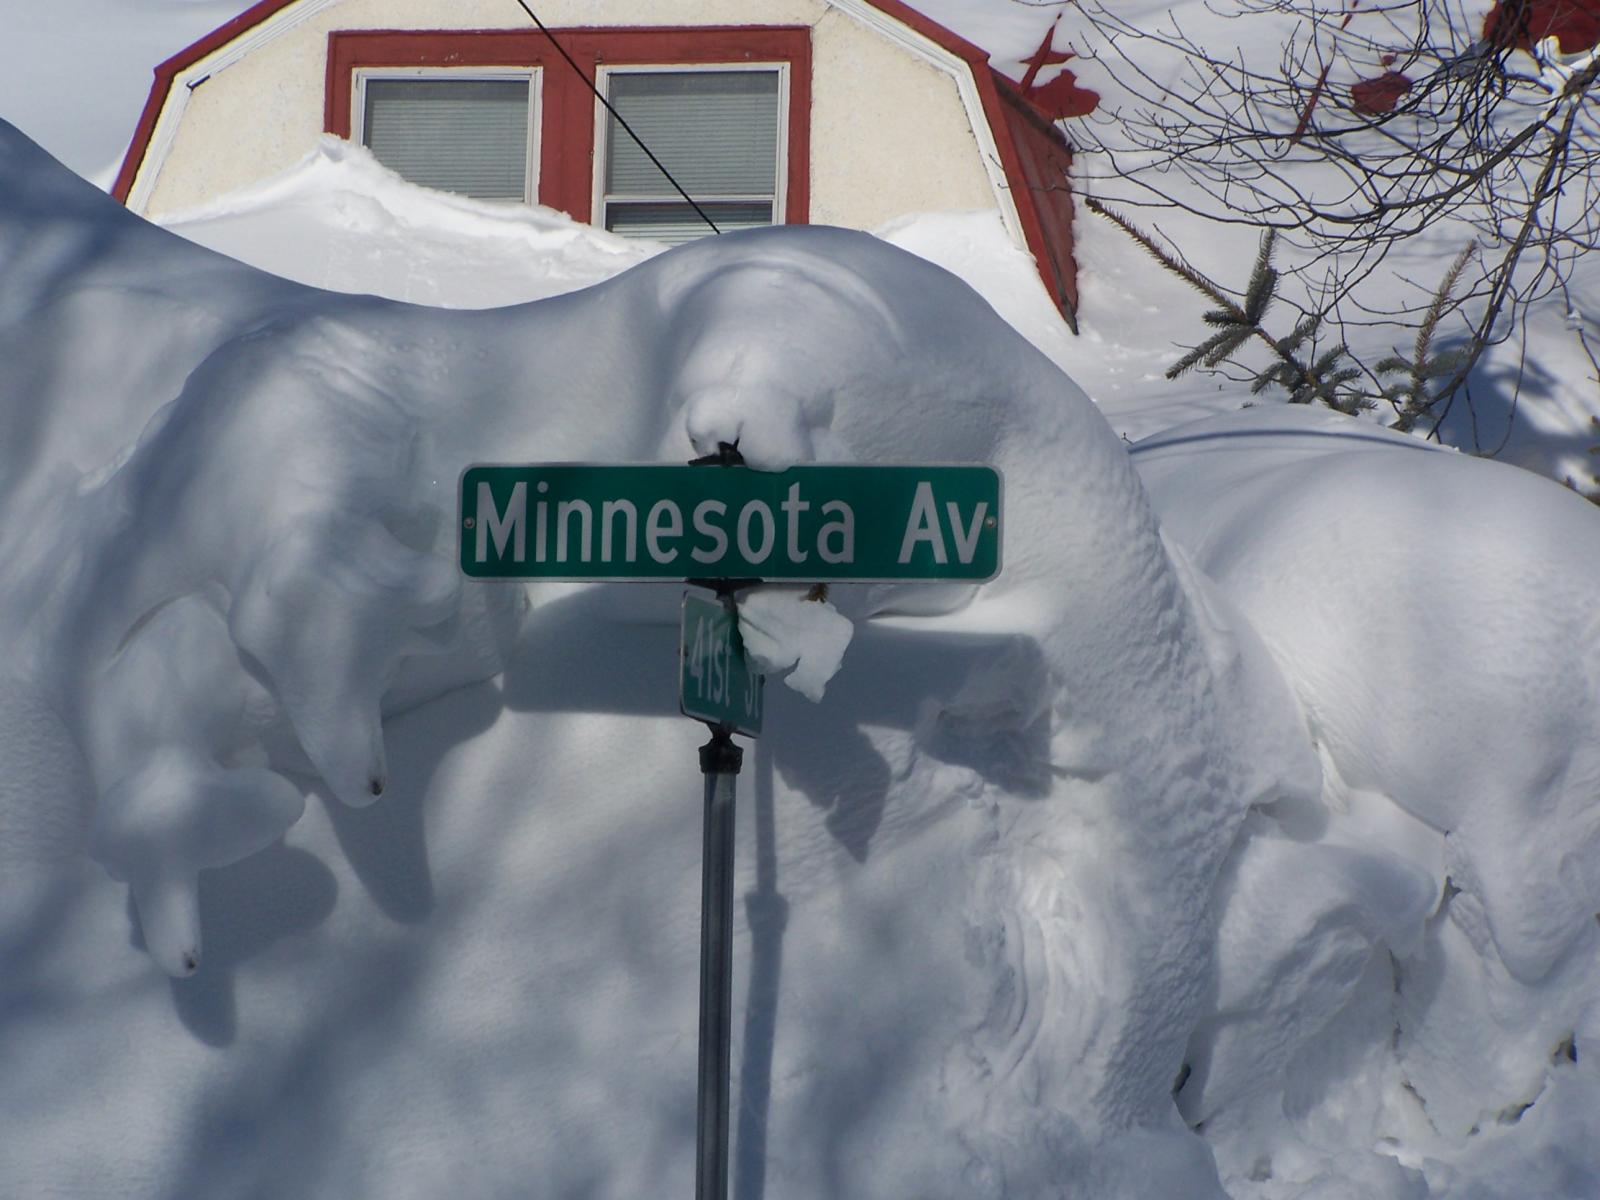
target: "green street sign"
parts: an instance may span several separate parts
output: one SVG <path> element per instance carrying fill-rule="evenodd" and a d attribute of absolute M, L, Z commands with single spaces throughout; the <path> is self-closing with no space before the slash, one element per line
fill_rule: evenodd
<path fill-rule="evenodd" d="M 761 732 L 764 676 L 753 671 L 746 656 L 735 613 L 721 602 L 685 592 L 680 633 L 680 709 L 685 715 L 714 724 L 726 724 L 736 731 L 753 737 Z"/>
<path fill-rule="evenodd" d="M 586 580 L 722 579 L 898 581 L 989 580 L 1001 567 L 1001 476 L 987 465 L 806 465 L 779 472 L 760 472 L 741 466 L 652 464 L 605 465 L 555 464 L 470 466 L 460 478 L 460 566 L 469 577 Z"/>

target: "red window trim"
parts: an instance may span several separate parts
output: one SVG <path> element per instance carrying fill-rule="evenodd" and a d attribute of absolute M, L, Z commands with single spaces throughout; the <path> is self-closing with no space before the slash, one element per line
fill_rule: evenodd
<path fill-rule="evenodd" d="M 324 123 L 326 132 L 350 139 L 354 78 L 356 70 L 422 67 L 543 68 L 538 201 L 584 222 L 592 221 L 596 99 L 544 34 L 535 31 L 335 31 L 329 34 Z M 635 29 L 559 29 L 551 32 L 592 81 L 599 66 L 706 65 L 752 62 L 786 63 L 790 66 L 785 222 L 804 225 L 809 219 L 811 68 L 810 30 L 805 27 L 699 27 Z"/>

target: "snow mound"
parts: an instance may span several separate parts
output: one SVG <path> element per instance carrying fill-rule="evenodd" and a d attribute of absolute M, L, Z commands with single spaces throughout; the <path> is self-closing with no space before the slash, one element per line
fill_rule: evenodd
<path fill-rule="evenodd" d="M 593 285 L 659 252 L 660 246 L 610 235 L 545 207 L 479 201 L 410 184 L 377 162 L 365 148 L 327 134 L 304 160 L 280 175 L 201 206 L 163 216 L 160 224 L 192 241 L 278 275 L 316 287 L 452 308 L 485 308 L 545 298 Z"/>
<path fill-rule="evenodd" d="M 414 185 L 378 163 L 366 148 L 329 135 L 305 160 L 276 178 L 245 187 L 205 205 L 159 217 L 161 226 L 191 241 L 275 275 L 319 288 L 450 308 L 489 308 L 548 298 L 602 282 L 662 251 L 660 244 L 615 236 L 541 206 L 487 202 Z M 1031 256 L 1014 244 L 996 213 L 912 214 L 873 232 L 882 239 L 947 269 L 973 287 L 1002 317 L 1063 369 L 1089 366 L 1042 285 Z"/>
<path fill-rule="evenodd" d="M 1135 458 L 1170 530 L 1260 631 L 1296 688 L 1312 728 L 1346 788 L 1382 794 L 1446 838 L 1446 867 L 1455 883 L 1484 902 L 1499 954 L 1516 976 L 1531 984 L 1544 976 L 1600 908 L 1600 875 L 1582 864 L 1600 859 L 1600 830 L 1589 819 L 1600 791 L 1600 746 L 1593 727 L 1593 708 L 1600 695 L 1600 623 L 1592 599 L 1600 590 L 1600 522 L 1593 507 L 1555 483 L 1495 462 L 1414 449 L 1422 443 L 1329 426 L 1330 418 L 1280 410 L 1185 426 L 1141 444 Z M 1229 445 L 1253 442 L 1248 478 L 1242 478 Z M 1383 596 L 1382 612 L 1363 601 Z"/>
<path fill-rule="evenodd" d="M 1328 779 L 1323 812 L 1277 813 L 1263 833 L 1243 843 L 1222 890 L 1218 1014 L 1196 1032 L 1196 1070 L 1179 1101 L 1197 1119 L 1267 1080 L 1267 1061 L 1290 1062 L 1290 1047 L 1307 1047 L 1370 970 L 1380 966 L 1398 998 L 1367 1034 L 1395 1041 L 1394 1075 L 1420 1100 L 1435 1131 L 1457 1140 L 1518 1113 L 1542 1094 L 1599 981 L 1600 742 L 1594 720 L 1600 696 L 1600 522 L 1594 508 L 1564 488 L 1520 469 L 1443 451 L 1327 412 L 1258 409 L 1179 427 L 1135 446 L 1133 458 L 1167 528 L 1261 635 L 1301 702 Z"/>
<path fill-rule="evenodd" d="M 0 776 L 39 783 L 0 791 L 0 1010 L 12 1054 L 0 1091 L 2 1177 L 21 1194 L 218 1194 L 521 1195 L 534 1177 L 553 1195 L 635 1196 L 691 1176 L 698 828 L 677 804 L 700 731 L 671 713 L 671 588 L 469 585 L 452 566 L 459 471 L 481 461 L 684 461 L 730 442 L 759 470 L 805 461 L 991 462 L 1006 476 L 1005 573 L 983 587 L 836 586 L 827 609 L 779 591 L 755 601 L 752 627 L 828 685 L 819 706 L 773 696 L 751 759 L 737 1062 L 739 1191 L 769 1195 L 1185 1196 L 1450 1194 L 1478 1108 L 1544 1178 L 1590 1170 L 1549 1156 L 1598 1090 L 1588 1063 L 1595 928 L 1571 925 L 1594 880 L 1527 820 L 1546 820 L 1587 853 L 1580 799 L 1595 748 L 1580 595 L 1593 595 L 1589 526 L 1543 491 L 1398 439 L 1342 456 L 1319 425 L 1178 439 L 1130 454 L 1082 392 L 954 276 L 867 235 L 821 228 L 760 230 L 682 246 L 583 291 L 489 312 L 429 309 L 277 280 L 138 221 L 0 125 L 0 640 Z M 1483 519 L 1435 538 L 1450 548 L 1404 572 L 1436 494 Z M 1399 515 L 1388 541 L 1311 518 L 1350 507 Z M 1490 683 L 1470 681 L 1447 637 L 1512 637 L 1482 651 Z M 1389 621 L 1332 602 L 1355 582 L 1390 590 Z M 1299 551 L 1296 522 L 1319 532 L 1318 560 Z M 1497 1053 L 1465 1055 L 1456 1019 Z M 1459 707 L 1472 736 L 1434 728 Z M 117 1136 L 82 1142 L 88 1113 Z M 1527 709 L 1497 729 L 1508 692 Z M 1429 692 L 1436 667 L 1459 695 Z"/>
<path fill-rule="evenodd" d="M 464 599 L 456 572 L 428 549 L 441 522 L 439 481 L 422 477 L 417 419 L 361 370 L 373 343 L 309 294 L 254 280 L 249 269 L 189 249 L 93 196 L 86 203 L 13 134 L 0 150 L 0 171 L 19 185 L 8 189 L 0 256 L 34 286 L 35 301 L 0 329 L 7 374 L 9 445 L 31 451 L 15 473 L 0 545 L 16 569 L 0 585 L 0 619 L 21 693 L 43 695 L 71 731 L 99 795 L 89 830 L 89 852 L 131 889 L 152 954 L 173 975 L 189 974 L 200 962 L 197 872 L 251 855 L 278 839 L 304 810 L 299 790 L 264 766 L 275 726 L 288 724 L 317 773 L 347 803 L 366 803 L 385 789 L 379 704 L 407 661 L 445 654 L 472 679 L 499 669 L 501 645 L 470 645 L 466 628 L 488 622 L 505 644 L 517 605 L 510 592 L 476 590 Z M 65 383 L 82 390 L 67 405 L 99 402 L 103 428 L 144 429 L 102 461 L 76 427 L 44 425 L 21 397 Z M 165 343 L 165 353 L 94 356 L 53 380 L 64 348 L 76 342 Z M 157 333 L 190 304 L 206 309 L 206 318 Z M 28 219 L 50 206 L 47 236 L 27 238 Z M 210 304 L 194 296 L 195 284 L 211 287 Z"/>
<path fill-rule="evenodd" d="M 1108 1181 L 1162 1158 L 1208 1175 L 1207 1154 L 1178 1124 L 1169 1092 L 1202 997 L 1212 938 L 1205 900 L 1249 804 L 1309 789 L 1298 762 L 1263 764 L 1240 755 L 1264 736 L 1227 718 L 1254 707 L 1241 688 L 1240 655 L 1169 555 L 1120 443 L 1084 395 L 952 276 L 866 235 L 814 227 L 732 235 L 664 254 L 598 287 L 523 307 L 455 313 L 310 290 L 263 277 L 144 225 L 72 180 L 8 129 L 0 142 L 0 256 L 5 263 L 4 406 L 9 422 L 92 399 L 105 416 L 96 438 L 63 421 L 34 432 L 30 470 L 7 497 L 0 621 L 16 653 L 11 690 L 46 696 L 83 750 L 94 792 L 84 849 L 130 886 L 145 941 L 161 965 L 181 976 L 200 958 L 196 877 L 276 840 L 295 824 L 307 775 L 353 806 L 390 793 L 383 715 L 516 661 L 537 675 L 539 656 L 514 649 L 522 589 L 464 587 L 452 567 L 454 484 L 464 464 L 488 460 L 684 460 L 728 441 L 759 469 L 805 460 L 992 462 L 1011 480 L 1006 575 L 982 589 L 861 588 L 844 606 L 854 614 L 949 611 L 912 620 L 912 638 L 1000 637 L 1014 650 L 973 670 L 958 695 L 925 689 L 889 787 L 888 851 L 866 858 L 873 825 L 843 811 L 829 828 L 864 872 L 856 889 L 946 932 L 909 943 L 907 968 L 935 985 L 917 1013 L 886 996 L 860 1010 L 861 1036 L 887 1056 L 916 1045 L 904 1099 L 877 1121 L 893 1153 L 850 1163 L 847 1191 L 876 1190 L 879 1170 L 928 1182 L 956 1173 L 1023 1190 L 1068 1178 L 1062 1147 L 1079 1143 Z M 795 1052 L 823 1058 L 820 1098 L 852 1078 L 853 1063 L 804 1032 Z M 882 893 L 906 854 L 957 886 Z M 78 343 L 107 349 L 69 368 L 71 392 L 52 373 Z M 523 635 L 560 626 L 545 588 Z M 854 942 L 829 952 L 841 972 L 857 952 Z M 851 761 L 813 750 L 797 762 Z"/>

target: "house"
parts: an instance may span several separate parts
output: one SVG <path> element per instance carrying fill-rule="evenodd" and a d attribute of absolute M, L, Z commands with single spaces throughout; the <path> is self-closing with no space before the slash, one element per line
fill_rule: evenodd
<path fill-rule="evenodd" d="M 408 0 L 264 0 L 161 65 L 113 192 L 133 210 L 158 219 L 282 171 L 304 158 L 324 132 L 360 141 L 382 162 L 415 182 L 492 200 L 540 203 L 619 234 L 679 242 L 712 231 L 778 223 L 824 223 L 867 230 L 912 212 L 995 210 L 1016 244 L 1033 254 L 1048 292 L 1073 327 L 1078 297 L 1067 172 L 1072 154 L 1064 136 L 989 64 L 986 52 L 896 0 Z"/>

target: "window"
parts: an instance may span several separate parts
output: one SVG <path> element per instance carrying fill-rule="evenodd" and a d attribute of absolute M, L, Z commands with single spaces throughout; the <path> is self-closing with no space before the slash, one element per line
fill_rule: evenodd
<path fill-rule="evenodd" d="M 637 141 L 611 113 L 603 115 L 596 204 L 604 228 L 626 236 L 645 237 L 676 244 L 710 233 L 706 223 L 639 144 L 640 140 L 721 231 L 762 226 L 782 220 L 785 152 L 782 145 L 785 71 L 772 67 L 729 69 L 614 68 L 603 72 L 602 81 L 611 104 L 637 136 Z"/>
<path fill-rule="evenodd" d="M 590 82 L 602 91 L 721 229 L 808 221 L 811 70 L 811 29 L 800 26 L 531 30 L 332 30 L 328 36 L 324 122 L 327 132 L 368 145 L 380 161 L 419 184 L 488 198 L 541 204 L 622 234 L 685 242 L 710 230 L 597 101 Z"/>
<path fill-rule="evenodd" d="M 413 183 L 486 200 L 528 202 L 538 192 L 531 167 L 538 159 L 531 146 L 536 125 L 538 72 L 495 73 L 430 71 L 401 74 L 362 73 L 358 79 L 358 123 L 361 141 L 380 162 Z"/>

